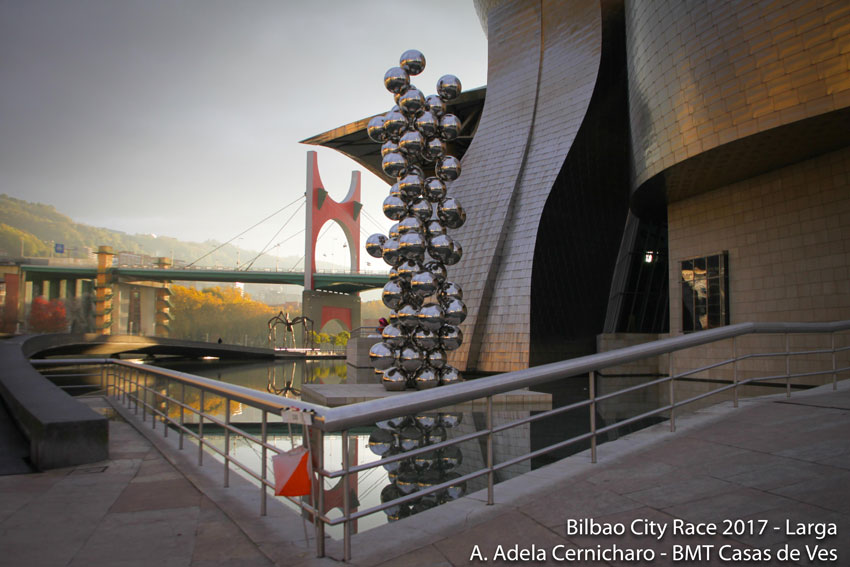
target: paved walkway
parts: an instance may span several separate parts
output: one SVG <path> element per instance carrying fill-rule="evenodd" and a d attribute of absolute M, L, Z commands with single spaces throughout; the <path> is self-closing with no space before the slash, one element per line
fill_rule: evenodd
<path fill-rule="evenodd" d="M 679 418 L 675 434 L 664 423 L 599 447 L 599 462 L 593 466 L 585 452 L 496 486 L 496 505 L 486 506 L 480 493 L 353 537 L 353 566 L 449 566 L 473 564 L 476 550 L 488 564 L 538 565 L 562 563 L 569 550 L 582 549 L 608 553 L 605 560 L 573 560 L 574 565 L 673 565 L 674 546 L 688 546 L 689 553 L 702 553 L 700 560 L 676 561 L 675 565 L 846 565 L 850 560 L 850 379 L 833 392 L 830 386 L 796 394 L 789 400 L 782 395 L 743 401 L 737 410 L 725 403 Z M 196 450 L 176 451 L 171 438 L 116 418 L 110 422 L 110 461 L 44 473 L 0 477 L 0 566 L 282 566 L 337 565 L 342 552 L 340 542 L 328 541 L 328 558 L 313 557 L 312 528 L 306 531 L 300 517 L 270 500 L 268 517 L 258 517 L 259 490 L 232 474 L 230 488 L 221 488 L 221 469 L 210 459 L 196 468 Z M 734 536 L 670 534 L 676 525 L 715 523 L 721 531 L 725 520 L 743 520 L 734 527 L 765 531 L 761 536 L 746 533 Z M 603 525 L 623 526 L 625 535 L 608 537 L 566 533 L 567 520 L 593 519 Z M 529 560 L 498 561 L 499 545 L 506 557 L 515 548 L 528 550 Z M 629 562 L 611 549 L 654 555 L 654 560 Z M 725 558 L 770 554 L 770 560 L 758 562 L 722 561 L 720 547 Z M 798 523 L 811 526 L 809 535 L 788 535 L 786 521 L 796 533 Z M 784 549 L 800 553 L 799 561 L 784 561 L 776 556 Z M 631 534 L 633 525 L 636 532 L 665 529 L 664 536 Z M 822 560 L 807 560 L 807 553 L 822 553 Z"/>

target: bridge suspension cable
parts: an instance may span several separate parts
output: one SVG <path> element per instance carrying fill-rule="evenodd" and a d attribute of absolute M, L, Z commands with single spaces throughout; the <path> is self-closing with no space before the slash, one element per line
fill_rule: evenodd
<path fill-rule="evenodd" d="M 299 202 L 303 202 L 303 196 L 300 196 L 285 206 L 266 217 L 253 225 L 207 253 L 185 266 L 188 268 L 227 245 L 246 233 L 285 210 L 291 206 Z"/>
<path fill-rule="evenodd" d="M 297 207 L 290 217 L 288 218 L 257 255 L 248 262 L 243 270 L 246 271 L 250 269 L 255 261 L 266 253 L 271 243 L 292 220 L 301 210 L 304 205 L 302 201 L 301 206 Z M 285 240 L 278 244 L 278 245 L 286 241 Z"/>

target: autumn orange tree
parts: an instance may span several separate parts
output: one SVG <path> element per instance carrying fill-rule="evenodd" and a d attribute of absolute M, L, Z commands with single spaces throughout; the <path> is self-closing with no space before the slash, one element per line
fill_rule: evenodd
<path fill-rule="evenodd" d="M 263 303 L 252 300 L 250 296 L 233 287 L 213 287 L 200 290 L 172 284 L 171 289 L 172 316 L 171 337 L 193 340 L 206 340 L 215 341 L 220 337 L 224 343 L 237 344 L 244 344 L 246 336 L 248 346 L 268 347 L 268 320 L 276 314 L 276 309 Z"/>

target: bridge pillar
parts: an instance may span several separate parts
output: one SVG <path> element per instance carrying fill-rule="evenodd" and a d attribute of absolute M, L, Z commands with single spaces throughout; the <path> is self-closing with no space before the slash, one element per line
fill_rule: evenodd
<path fill-rule="evenodd" d="M 305 289 L 302 298 L 302 315 L 313 321 L 315 331 L 319 332 L 328 322 L 335 319 L 339 321 L 345 329 L 349 331 L 360 326 L 361 314 L 361 300 L 357 294 L 347 294 L 310 290 Z"/>
<path fill-rule="evenodd" d="M 107 335 L 111 334 L 112 316 L 113 307 L 112 302 L 113 294 L 111 276 L 107 271 L 111 266 L 114 254 L 110 246 L 99 246 L 97 256 L 98 267 L 95 286 L 95 329 L 98 334 Z"/>
<path fill-rule="evenodd" d="M 317 153 L 310 150 L 307 154 L 307 165 L 306 196 L 308 200 L 306 211 L 305 265 L 304 270 L 305 277 L 304 290 L 314 290 L 314 274 L 316 267 L 315 251 L 317 238 L 320 230 L 327 221 L 335 221 L 342 229 L 346 237 L 350 255 L 350 269 L 355 272 L 359 270 L 360 232 L 359 214 L 362 207 L 361 198 L 360 171 L 353 171 L 349 191 L 345 198 L 339 203 L 329 197 L 320 178 L 317 161 Z"/>
<path fill-rule="evenodd" d="M 162 287 L 156 289 L 155 318 L 155 336 L 160 337 L 166 337 L 170 336 L 170 323 L 173 317 L 170 313 L 171 306 L 170 297 L 171 296 L 169 287 L 170 281 L 164 281 Z M 169 269 L 172 263 L 172 259 L 165 257 L 158 257 L 156 265 L 158 269 Z"/>

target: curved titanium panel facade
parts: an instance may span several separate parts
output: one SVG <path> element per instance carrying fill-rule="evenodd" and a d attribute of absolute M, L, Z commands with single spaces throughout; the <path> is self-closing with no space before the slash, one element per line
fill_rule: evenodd
<path fill-rule="evenodd" d="M 666 201 L 671 202 L 811 156 L 843 146 L 850 141 L 850 121 L 846 110 L 850 103 L 850 4 L 846 0 L 737 2 L 730 0 L 685 3 L 679 0 L 636 0 L 625 3 L 632 153 L 637 212 L 662 209 Z"/>
<path fill-rule="evenodd" d="M 469 222 L 456 233 L 466 252 L 455 279 L 463 288 L 469 315 L 462 327 L 465 343 L 453 356 L 452 362 L 464 370 L 503 371 L 527 367 L 530 363 L 532 316 L 532 268 L 543 209 L 587 112 L 596 82 L 601 59 L 602 23 L 600 7 L 596 2 L 511 2 L 489 12 L 489 59 L 488 94 L 478 131 L 464 159 L 464 173 L 449 191 L 467 207 Z M 562 274 L 554 273 L 548 276 L 558 280 Z"/>

